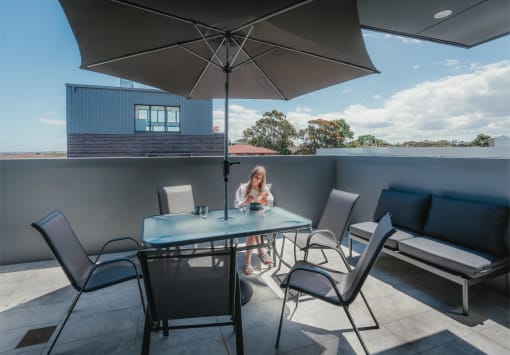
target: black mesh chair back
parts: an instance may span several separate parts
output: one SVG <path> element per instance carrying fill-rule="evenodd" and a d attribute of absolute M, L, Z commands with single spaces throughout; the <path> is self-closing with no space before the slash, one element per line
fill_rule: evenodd
<path fill-rule="evenodd" d="M 355 299 L 367 277 L 383 247 L 386 241 L 395 231 L 393 228 L 389 214 L 386 214 L 379 222 L 374 233 L 359 259 L 354 270 L 347 275 L 339 290 L 342 300 L 344 304 L 350 304 Z"/>
<path fill-rule="evenodd" d="M 33 227 L 39 231 L 49 246 L 52 253 L 65 273 L 71 284 L 76 290 L 81 290 L 94 264 L 90 260 L 65 216 L 59 210 L 55 210 L 39 221 L 31 224 Z"/>
<path fill-rule="evenodd" d="M 103 245 L 95 263 L 89 258 L 65 216 L 59 210 L 54 210 L 37 222 L 30 224 L 43 236 L 55 258 L 63 270 L 73 287 L 78 291 L 71 304 L 63 320 L 54 332 L 43 352 L 49 354 L 54 347 L 66 323 L 83 292 L 90 292 L 133 279 L 137 279 L 142 308 L 145 308 L 142 290 L 139 280 L 139 273 L 135 263 L 129 258 L 116 258 L 101 262 L 98 261 L 107 244 L 123 240 L 130 240 L 139 246 L 137 241 L 129 237 L 117 238 L 108 241 Z"/>
<path fill-rule="evenodd" d="M 154 324 L 162 324 L 164 335 L 168 335 L 168 329 L 174 329 L 213 326 L 233 325 L 236 335 L 238 353 L 242 353 L 242 330 L 239 279 L 237 275 L 235 247 L 223 249 L 188 249 L 180 251 L 154 250 L 139 251 L 138 255 L 140 260 L 147 298 L 148 308 L 145 322 L 143 353 L 148 353 L 150 342 L 150 333 L 154 328 Z M 177 325 L 171 325 L 172 320 L 183 320 L 198 317 L 215 317 L 203 323 L 194 322 L 189 325 L 183 325 L 182 321 Z M 218 322 L 216 317 L 229 316 L 230 321 Z"/>
<path fill-rule="evenodd" d="M 375 231 L 363 253 L 358 261 L 354 270 L 348 269 L 348 273 L 332 272 L 324 268 L 306 261 L 298 261 L 291 269 L 288 274 L 282 282 L 280 286 L 285 289 L 284 299 L 281 313 L 276 345 L 278 347 L 280 338 L 283 319 L 283 313 L 289 289 L 293 289 L 299 292 L 296 301 L 296 310 L 299 303 L 299 297 L 301 293 L 307 294 L 343 308 L 365 352 L 368 353 L 368 349 L 363 341 L 359 332 L 349 311 L 349 306 L 359 294 L 362 298 L 367 308 L 375 323 L 374 328 L 379 328 L 378 323 L 366 299 L 361 291 L 361 289 L 383 246 L 386 241 L 395 231 L 391 223 L 390 215 L 386 214 L 379 222 Z"/>
<path fill-rule="evenodd" d="M 354 205 L 359 198 L 359 194 L 352 193 L 334 189 L 330 193 L 317 227 L 320 230 L 329 230 L 333 232 L 336 238 L 336 242 L 339 246 L 343 238 L 346 229 L 350 221 Z"/>
<path fill-rule="evenodd" d="M 301 233 L 295 232 L 294 236 L 285 236 L 293 242 L 294 263 L 298 260 L 298 249 L 305 250 L 305 260 L 308 256 L 308 248 L 319 249 L 323 256 L 324 260 L 323 264 L 328 263 L 328 258 L 322 249 L 335 249 L 345 261 L 347 267 L 349 267 L 340 246 L 344 235 L 351 218 L 354 207 L 359 198 L 359 194 L 333 189 L 329 196 L 316 229 L 308 233 Z M 277 273 L 280 269 L 283 263 L 290 267 L 281 257 L 277 271 Z M 283 238 L 280 255 L 283 255 L 285 243 L 285 238 Z"/>
<path fill-rule="evenodd" d="M 192 185 L 181 185 L 177 186 L 162 186 L 158 188 L 158 197 L 160 214 L 190 213 L 194 210 L 194 203 L 192 189 Z"/>

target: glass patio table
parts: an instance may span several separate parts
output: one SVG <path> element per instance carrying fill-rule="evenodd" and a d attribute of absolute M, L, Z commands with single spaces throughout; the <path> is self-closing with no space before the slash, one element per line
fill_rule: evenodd
<path fill-rule="evenodd" d="M 224 210 L 216 210 L 210 211 L 207 218 L 202 218 L 198 215 L 189 213 L 150 216 L 144 219 L 142 231 L 142 241 L 145 246 L 159 248 L 166 248 L 206 242 L 212 242 L 220 240 L 232 240 L 236 238 L 254 235 L 266 234 L 307 229 L 311 227 L 311 220 L 298 215 L 279 207 L 271 207 L 262 212 L 244 212 L 238 209 L 229 209 L 229 218 L 226 222 L 223 218 Z M 243 305 L 250 300 L 252 292 L 251 286 L 241 279 L 241 295 Z"/>

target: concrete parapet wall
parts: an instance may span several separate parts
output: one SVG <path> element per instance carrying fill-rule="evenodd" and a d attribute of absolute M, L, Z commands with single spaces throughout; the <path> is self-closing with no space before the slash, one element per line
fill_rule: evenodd
<path fill-rule="evenodd" d="M 221 157 L 159 157 L 155 158 L 93 158 L 0 160 L 0 264 L 8 264 L 48 259 L 52 258 L 49 250 L 41 237 L 30 225 L 54 209 L 59 209 L 65 214 L 88 253 L 96 253 L 103 242 L 113 237 L 130 236 L 140 239 L 143 218 L 158 213 L 157 186 L 192 184 L 195 204 L 204 204 L 214 209 L 223 209 L 224 184 L 222 176 Z M 257 164 L 263 164 L 268 172 L 268 181 L 272 183 L 272 189 L 278 205 L 317 221 L 329 193 L 336 183 L 336 160 L 330 157 L 273 156 L 269 157 L 231 157 L 242 164 L 232 166 L 229 189 L 229 205 L 233 206 L 234 193 L 239 184 L 248 180 L 250 170 Z"/>

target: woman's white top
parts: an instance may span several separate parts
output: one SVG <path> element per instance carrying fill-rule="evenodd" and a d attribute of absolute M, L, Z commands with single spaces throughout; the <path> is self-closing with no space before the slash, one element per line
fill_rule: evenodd
<path fill-rule="evenodd" d="M 239 208 L 245 200 L 247 196 L 246 197 L 246 192 L 248 185 L 248 184 L 244 183 L 246 184 L 241 184 L 237 190 L 235 196 L 235 200 L 234 202 L 235 208 Z M 266 206 L 273 206 L 274 200 L 274 198 L 267 185 L 266 186 L 265 193 L 268 193 Z M 262 193 L 258 189 L 252 188 L 250 192 L 250 195 L 255 199 Z"/>

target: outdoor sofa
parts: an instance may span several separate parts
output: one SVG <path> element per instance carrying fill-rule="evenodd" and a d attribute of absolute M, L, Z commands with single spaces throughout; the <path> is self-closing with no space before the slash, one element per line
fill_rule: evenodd
<path fill-rule="evenodd" d="M 390 212 L 393 224 L 397 232 L 390 237 L 383 248 L 383 252 L 459 284 L 462 286 L 462 313 L 468 315 L 468 289 L 470 285 L 507 273 L 509 264 L 509 207 L 498 205 L 420 193 L 385 189 L 381 193 L 373 217 L 373 221 L 351 224 L 349 228 L 349 255 L 352 255 L 352 240 L 366 244 L 375 230 L 378 220 L 388 212 Z"/>

